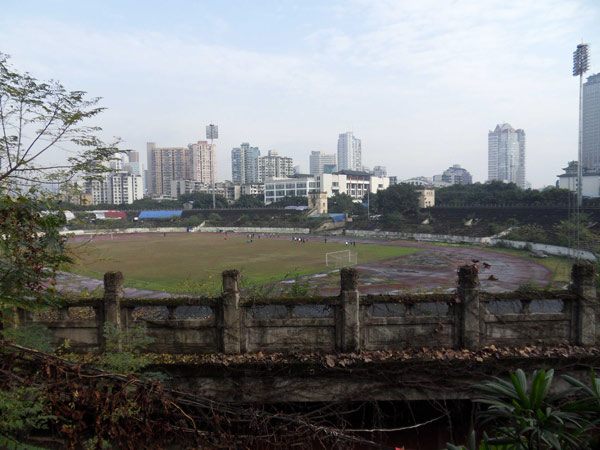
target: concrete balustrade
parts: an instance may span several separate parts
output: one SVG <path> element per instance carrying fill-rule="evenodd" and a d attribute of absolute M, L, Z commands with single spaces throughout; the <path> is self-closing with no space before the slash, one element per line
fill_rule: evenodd
<path fill-rule="evenodd" d="M 104 346 L 103 333 L 105 323 L 110 323 L 122 331 L 144 322 L 148 334 L 155 339 L 149 351 L 177 353 L 238 353 L 285 351 L 355 352 L 361 350 L 390 350 L 426 347 L 476 349 L 490 344 L 501 345 L 566 344 L 587 346 L 600 345 L 599 306 L 596 294 L 594 268 L 586 262 L 573 265 L 570 290 L 540 290 L 521 292 L 487 293 L 480 290 L 476 266 L 463 266 L 458 269 L 458 284 L 455 292 L 450 294 L 400 295 L 376 295 L 360 296 L 359 275 L 353 267 L 340 270 L 340 295 L 328 297 L 311 297 L 243 298 L 240 291 L 240 273 L 236 269 L 223 272 L 223 289 L 220 297 L 133 299 L 123 297 L 123 275 L 119 272 L 107 272 L 104 277 L 104 294 L 103 298 L 70 300 L 51 321 L 23 311 L 19 312 L 20 324 L 43 323 L 49 327 L 57 342 L 67 338 L 75 351 L 99 350 Z M 208 312 L 203 317 L 181 318 L 176 315 L 179 306 L 201 306 Z M 89 306 L 95 311 L 94 318 L 76 319 L 69 314 L 69 307 Z M 157 308 L 165 308 L 165 318 L 153 319 L 134 313 L 135 308 Z"/>

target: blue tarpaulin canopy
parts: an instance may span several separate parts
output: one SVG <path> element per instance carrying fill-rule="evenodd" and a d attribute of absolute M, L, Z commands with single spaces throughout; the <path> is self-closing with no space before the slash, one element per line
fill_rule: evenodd
<path fill-rule="evenodd" d="M 339 222 L 345 220 L 345 214 L 343 213 L 329 213 L 329 215 L 331 218 L 333 222 Z"/>
<path fill-rule="evenodd" d="M 162 219 L 174 217 L 180 217 L 182 213 L 182 210 L 154 210 L 152 211 L 141 211 L 138 217 L 140 219 Z"/>

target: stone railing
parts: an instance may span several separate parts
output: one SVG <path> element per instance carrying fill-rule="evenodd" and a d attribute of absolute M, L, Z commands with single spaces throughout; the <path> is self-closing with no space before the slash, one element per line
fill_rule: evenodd
<path fill-rule="evenodd" d="M 176 353 L 232 353 L 292 351 L 354 352 L 360 350 L 385 350 L 427 347 L 476 349 L 488 345 L 516 345 L 547 344 L 600 345 L 600 321 L 593 266 L 582 263 L 573 266 L 571 288 L 567 290 L 544 290 L 522 291 L 494 294 L 480 291 L 477 268 L 473 266 L 459 267 L 457 291 L 451 294 L 401 295 L 377 295 L 359 296 L 358 271 L 348 268 L 341 270 L 340 295 L 329 297 L 242 298 L 240 294 L 240 275 L 237 270 L 223 271 L 223 288 L 221 297 L 133 299 L 123 297 L 123 275 L 119 272 L 107 272 L 104 277 L 104 297 L 72 300 L 49 317 L 19 310 L 20 324 L 43 323 L 52 331 L 56 342 L 69 338 L 71 347 L 77 351 L 99 350 L 104 344 L 103 330 L 107 322 L 122 330 L 144 323 L 148 334 L 155 339 L 149 351 Z M 88 307 L 89 318 L 75 318 L 75 307 Z M 162 318 L 148 318 L 143 309 L 162 312 Z M 196 317 L 181 313 L 196 309 Z"/>

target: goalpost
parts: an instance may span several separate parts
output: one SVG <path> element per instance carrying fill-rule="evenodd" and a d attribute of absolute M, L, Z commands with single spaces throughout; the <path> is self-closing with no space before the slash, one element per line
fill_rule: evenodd
<path fill-rule="evenodd" d="M 326 266 L 329 267 L 330 266 L 337 267 L 353 265 L 357 264 L 357 252 L 353 252 L 349 250 L 341 250 L 343 251 L 330 252 L 325 254 L 326 260 Z"/>

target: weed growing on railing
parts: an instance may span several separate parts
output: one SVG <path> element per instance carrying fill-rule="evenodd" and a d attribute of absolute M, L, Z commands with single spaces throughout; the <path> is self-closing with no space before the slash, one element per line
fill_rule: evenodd
<path fill-rule="evenodd" d="M 99 365 L 107 369 L 123 374 L 140 374 L 144 368 L 152 362 L 152 359 L 142 353 L 145 348 L 154 342 L 153 338 L 147 335 L 146 328 L 143 324 L 138 324 L 125 330 L 118 330 L 114 324 L 109 323 L 105 323 L 104 330 L 105 346 L 105 350 L 98 359 Z"/>
<path fill-rule="evenodd" d="M 174 291 L 176 294 L 190 296 L 202 296 L 215 297 L 220 294 L 220 281 L 213 279 L 213 275 L 207 275 L 207 281 L 200 281 L 196 279 L 192 279 L 191 277 L 186 278 L 183 282 L 174 287 Z"/>
<path fill-rule="evenodd" d="M 541 286 L 536 283 L 533 279 L 531 279 L 527 280 L 521 281 L 516 291 L 519 292 L 527 292 L 539 290 L 541 289 Z"/>
<path fill-rule="evenodd" d="M 285 296 L 294 297 L 298 297 L 315 296 L 318 291 L 318 287 L 316 286 L 311 287 L 310 283 L 308 279 L 302 280 L 299 275 L 296 275 L 294 283 L 287 289 L 281 293 Z"/>

